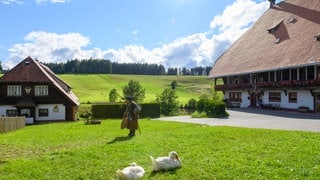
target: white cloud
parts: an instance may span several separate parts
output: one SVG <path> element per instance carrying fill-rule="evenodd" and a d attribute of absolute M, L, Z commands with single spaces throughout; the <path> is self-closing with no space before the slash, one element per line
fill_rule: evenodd
<path fill-rule="evenodd" d="M 66 3 L 70 1 L 68 0 L 36 0 L 34 1 L 38 4 L 49 3 L 47 2 L 52 3 Z M 21 0 L 0 0 L 0 3 L 5 4 L 24 4 L 25 1 Z"/>
<path fill-rule="evenodd" d="M 221 15 L 219 15 L 215 16 L 214 20 L 210 23 L 210 27 L 213 28 L 219 27 L 219 29 L 221 32 L 225 31 L 229 29 L 240 29 L 246 27 L 250 25 L 254 22 L 260 17 L 261 13 L 265 11 L 268 7 L 269 2 L 265 1 L 259 4 L 251 0 L 236 0 L 233 4 L 226 7 L 226 8 Z"/>
<path fill-rule="evenodd" d="M 118 50 L 110 49 L 106 51 L 105 52 L 104 58 L 112 60 L 121 63 L 133 63 L 131 62 L 140 63 L 155 63 L 160 64 L 164 63 L 164 61 L 162 53 L 158 48 L 152 50 L 148 50 L 143 47 L 136 45 L 128 45 L 130 46 L 126 46 L 123 48 Z"/>
<path fill-rule="evenodd" d="M 53 3 L 65 3 L 69 1 L 70 0 L 36 0 L 36 3 L 39 4 L 50 2 Z"/>
<path fill-rule="evenodd" d="M 203 32 L 198 34 L 190 35 L 190 36 L 178 39 L 173 42 L 169 44 L 165 45 L 161 48 L 163 57 L 165 60 L 164 65 L 168 67 L 192 67 L 204 65 L 208 65 L 212 61 L 211 57 L 212 57 L 213 44 L 210 39 L 209 40 Z"/>
<path fill-rule="evenodd" d="M 252 0 L 237 0 L 231 5 L 227 6 L 223 13 L 218 15 L 211 21 L 210 26 L 213 29 L 218 28 L 220 33 L 216 37 L 219 42 L 223 43 L 227 43 L 229 46 L 245 32 L 251 27 L 251 26 L 261 15 L 264 12 L 268 9 L 269 5 L 268 1 L 264 1 L 260 3 L 257 3 Z"/>
<path fill-rule="evenodd" d="M 8 4 L 6 5 L 11 4 L 24 4 L 22 1 L 18 0 L 0 0 L 0 3 L 4 4 Z"/>
<path fill-rule="evenodd" d="M 36 58 L 43 62 L 60 62 L 65 60 L 76 59 L 74 58 L 82 59 L 82 57 L 85 57 L 86 52 L 82 48 L 86 46 L 90 43 L 88 38 L 84 37 L 77 33 L 60 34 L 51 33 L 40 31 L 36 32 L 32 32 L 28 34 L 25 38 L 28 43 L 19 44 L 15 44 L 10 50 L 10 56 L 8 61 L 4 63 L 4 67 L 10 67 L 28 56 L 32 55 L 33 58 Z"/>
<path fill-rule="evenodd" d="M 120 49 L 113 49 L 103 50 L 99 48 L 95 48 L 88 50 L 83 49 L 91 42 L 88 38 L 77 33 L 59 34 L 45 32 L 39 31 L 30 33 L 25 37 L 26 43 L 16 44 L 10 49 L 11 55 L 9 59 L 3 63 L 3 68 L 11 68 L 23 59 L 31 55 L 43 62 L 60 62 L 73 59 L 105 58 L 115 62 L 124 63 L 153 63 L 162 64 L 167 67 L 185 67 L 208 66 L 212 66 L 215 60 L 238 38 L 252 25 L 269 6 L 267 1 L 257 3 L 252 0 L 237 0 L 231 5 L 227 6 L 223 13 L 214 17 L 210 24 L 210 28 L 219 30 L 217 34 L 213 34 L 212 31 L 195 34 L 185 37 L 179 38 L 168 44 L 164 44 L 160 47 L 150 50 L 136 44 L 125 46 Z"/>

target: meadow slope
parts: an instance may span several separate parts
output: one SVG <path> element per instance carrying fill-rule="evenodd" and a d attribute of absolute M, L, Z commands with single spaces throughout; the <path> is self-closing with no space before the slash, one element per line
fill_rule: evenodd
<path fill-rule="evenodd" d="M 189 99 L 193 98 L 197 100 L 201 95 L 206 94 L 210 94 L 213 89 L 213 81 L 206 76 L 164 76 L 142 75 L 125 75 L 103 74 L 87 74 L 89 75 L 80 74 L 82 75 L 70 74 L 57 75 L 60 78 L 72 86 L 72 90 L 79 98 L 81 103 L 96 102 L 107 102 L 109 99 L 109 93 L 112 89 L 116 89 L 119 94 L 123 97 L 122 88 L 132 79 L 139 82 L 144 89 L 145 87 L 146 97 L 144 102 L 152 102 L 156 99 L 157 95 L 161 93 L 165 88 L 171 88 L 171 84 L 174 80 L 178 83 L 176 90 L 178 97 L 179 102 L 183 105 L 187 103 Z"/>

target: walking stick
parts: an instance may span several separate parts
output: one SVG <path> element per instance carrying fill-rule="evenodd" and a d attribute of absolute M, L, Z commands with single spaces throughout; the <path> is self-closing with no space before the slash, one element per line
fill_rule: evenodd
<path fill-rule="evenodd" d="M 140 125 L 138 124 L 139 135 L 140 133 L 141 135 Z"/>

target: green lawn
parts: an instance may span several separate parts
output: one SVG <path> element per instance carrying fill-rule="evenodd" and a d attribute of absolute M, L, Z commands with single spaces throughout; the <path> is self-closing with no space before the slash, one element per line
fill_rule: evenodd
<path fill-rule="evenodd" d="M 144 179 L 163 179 L 167 180 L 174 179 L 224 179 L 320 179 L 320 142 L 320 133 L 256 129 L 227 127 L 213 127 L 202 125 L 151 120 L 144 119 L 140 121 L 141 133 L 133 138 L 127 138 L 127 130 L 120 130 L 120 120 L 103 120 L 101 125 L 84 125 L 84 121 L 76 122 L 28 126 L 20 130 L 0 135 L 0 179 L 113 179 L 117 169 L 121 169 L 133 161 L 145 168 L 146 172 Z M 182 159 L 182 167 L 174 171 L 153 173 L 149 156 L 164 156 L 173 150 L 177 151 Z"/>
<path fill-rule="evenodd" d="M 191 98 L 198 100 L 198 96 L 199 97 L 204 94 L 211 94 L 213 87 L 213 81 L 206 76 L 162 76 L 140 75 L 117 75 L 109 74 L 79 75 L 71 74 L 73 75 L 64 74 L 58 76 L 65 81 L 74 88 L 72 90 L 80 99 L 80 103 L 95 102 L 105 102 L 109 100 L 109 93 L 112 89 L 116 89 L 118 93 L 122 96 L 122 88 L 132 79 L 139 82 L 143 88 L 145 88 L 146 97 L 144 102 L 151 102 L 155 101 L 157 95 L 162 93 L 165 88 L 171 88 L 171 82 L 177 81 L 178 85 L 176 89 L 177 94 L 179 98 L 179 102 L 183 105 L 187 103 Z"/>

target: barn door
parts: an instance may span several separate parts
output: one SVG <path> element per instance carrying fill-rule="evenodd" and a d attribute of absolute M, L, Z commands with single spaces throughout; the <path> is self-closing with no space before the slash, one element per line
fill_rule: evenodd
<path fill-rule="evenodd" d="M 254 92 L 253 91 L 250 95 L 250 107 L 258 107 L 256 106 L 257 104 L 257 94 Z"/>

